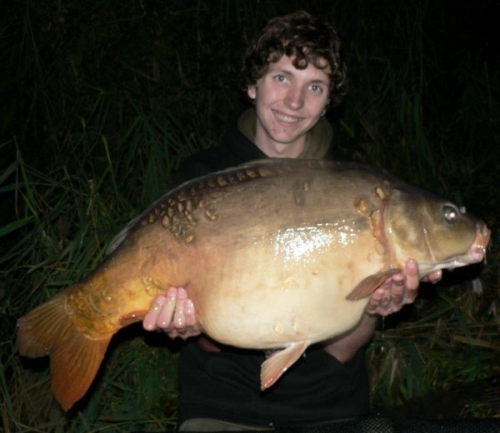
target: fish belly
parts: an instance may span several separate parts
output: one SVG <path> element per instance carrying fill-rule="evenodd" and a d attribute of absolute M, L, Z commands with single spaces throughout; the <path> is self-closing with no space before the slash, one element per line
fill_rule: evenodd
<path fill-rule="evenodd" d="M 206 264 L 212 271 L 207 270 L 208 278 L 192 279 L 187 291 L 194 300 L 198 319 L 204 331 L 218 342 L 239 347 L 263 349 L 281 347 L 289 343 L 307 340 L 315 342 L 339 335 L 355 327 L 362 317 L 368 298 L 353 301 L 345 298 L 361 280 L 379 271 L 383 264 L 383 257 L 373 253 L 373 239 L 370 233 L 361 233 L 366 241 L 356 245 L 340 246 L 334 242 L 312 248 L 307 253 L 307 261 L 301 255 L 290 257 L 281 243 L 280 249 L 268 241 L 257 244 L 254 238 L 245 241 L 252 244 L 252 248 L 233 249 L 230 255 L 225 254 L 222 262 Z M 213 252 L 212 256 L 223 256 L 223 251 Z M 245 243 L 240 236 L 240 245 Z M 197 251 L 203 250 L 200 244 Z"/>

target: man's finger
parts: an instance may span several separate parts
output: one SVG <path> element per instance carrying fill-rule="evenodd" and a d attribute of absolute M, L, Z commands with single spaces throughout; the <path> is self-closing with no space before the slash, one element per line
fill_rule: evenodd
<path fill-rule="evenodd" d="M 162 295 L 156 297 L 151 308 L 146 315 L 143 320 L 143 328 L 149 331 L 153 330 L 157 328 L 157 321 L 158 315 L 164 305 L 166 301 L 166 297 Z"/>

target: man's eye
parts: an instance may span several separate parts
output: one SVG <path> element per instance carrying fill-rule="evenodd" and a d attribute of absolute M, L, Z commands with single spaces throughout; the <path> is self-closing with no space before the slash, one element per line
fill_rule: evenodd
<path fill-rule="evenodd" d="M 311 88 L 312 91 L 318 93 L 322 93 L 323 91 L 323 87 L 319 85 L 312 85 Z"/>
<path fill-rule="evenodd" d="M 284 82 L 286 81 L 286 77 L 283 75 L 278 75 L 274 77 L 277 82 Z"/>

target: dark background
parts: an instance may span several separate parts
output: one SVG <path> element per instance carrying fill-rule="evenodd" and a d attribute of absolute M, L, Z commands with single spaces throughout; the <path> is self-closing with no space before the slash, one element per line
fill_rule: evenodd
<path fill-rule="evenodd" d="M 297 1 L 176 0 L 98 1 L 2 1 L 0 24 L 0 261 L 0 326 L 2 366 L 0 373 L 1 409 L 10 428 L 19 432 L 43 424 L 46 431 L 91 431 L 106 427 L 126 431 L 140 428 L 152 431 L 174 425 L 176 409 L 176 348 L 162 336 L 145 335 L 137 326 L 119 335 L 92 390 L 74 411 L 64 416 L 50 395 L 47 362 L 19 360 L 14 339 L 16 318 L 97 267 L 108 243 L 121 227 L 167 189 L 172 173 L 184 157 L 205 147 L 218 145 L 229 122 L 246 106 L 239 79 L 243 51 L 250 39 L 270 18 L 302 8 L 334 23 L 343 38 L 352 88 L 344 105 L 327 114 L 338 128 L 337 154 L 383 166 L 402 178 L 448 196 L 486 220 L 494 230 L 487 265 L 447 275 L 438 287 L 423 287 L 418 304 L 387 321 L 376 337 L 369 354 L 374 409 L 414 407 L 412 411 L 396 413 L 420 417 L 499 417 L 498 366 L 500 307 L 498 231 L 500 204 L 500 68 L 500 3 L 493 0 L 398 1 L 394 0 Z"/>

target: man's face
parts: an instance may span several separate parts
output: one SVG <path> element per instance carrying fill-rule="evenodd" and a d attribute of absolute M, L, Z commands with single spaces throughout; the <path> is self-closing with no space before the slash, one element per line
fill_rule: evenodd
<path fill-rule="evenodd" d="M 305 142 L 305 135 L 317 122 L 324 113 L 329 97 L 329 91 L 330 79 L 326 72 L 310 64 L 306 69 L 296 69 L 292 63 L 293 57 L 284 56 L 277 62 L 271 63 L 268 70 L 257 82 L 256 86 L 249 86 L 248 91 L 249 97 L 255 100 L 255 105 L 257 116 L 256 145 L 270 157 L 297 157 L 303 149 Z"/>

